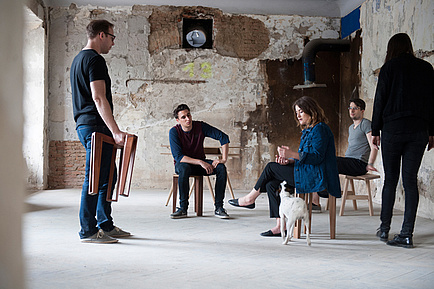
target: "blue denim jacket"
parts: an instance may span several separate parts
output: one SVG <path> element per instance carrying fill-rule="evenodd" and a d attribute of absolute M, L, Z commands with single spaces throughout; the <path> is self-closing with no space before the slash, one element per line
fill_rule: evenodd
<path fill-rule="evenodd" d="M 294 171 L 295 185 L 298 193 L 305 193 L 318 192 L 326 189 L 330 195 L 337 197 L 341 197 L 341 191 L 338 171 L 337 167 L 336 154 L 333 134 L 330 129 L 325 123 L 321 122 L 311 128 L 304 129 L 302 132 L 301 142 L 298 150 L 300 159 L 295 161 Z"/>

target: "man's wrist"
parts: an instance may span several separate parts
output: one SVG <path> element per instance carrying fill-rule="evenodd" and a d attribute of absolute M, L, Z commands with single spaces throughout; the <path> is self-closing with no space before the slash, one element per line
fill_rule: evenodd
<path fill-rule="evenodd" d="M 375 164 L 372 163 L 368 163 L 369 166 L 373 166 Z"/>

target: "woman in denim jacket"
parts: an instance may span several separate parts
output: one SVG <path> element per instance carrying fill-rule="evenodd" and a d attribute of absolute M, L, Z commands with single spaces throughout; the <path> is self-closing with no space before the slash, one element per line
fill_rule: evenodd
<path fill-rule="evenodd" d="M 234 206 L 252 209 L 255 207 L 255 201 L 261 192 L 267 192 L 269 198 L 270 218 L 276 218 L 277 222 L 275 227 L 265 232 L 261 233 L 262 236 L 281 236 L 280 231 L 280 222 L 279 213 L 280 197 L 277 191 L 281 182 L 286 180 L 287 186 L 297 189 L 297 193 L 323 192 L 339 198 L 341 194 L 339 178 L 337 167 L 335 147 L 333 134 L 326 123 L 327 121 L 323 110 L 313 98 L 304 96 L 294 102 L 293 107 L 295 119 L 302 130 L 301 140 L 298 152 L 293 151 L 289 147 L 285 146 L 278 147 L 278 155 L 276 155 L 276 161 L 268 163 L 254 187 L 250 193 L 242 198 L 229 200 L 229 203 Z"/>

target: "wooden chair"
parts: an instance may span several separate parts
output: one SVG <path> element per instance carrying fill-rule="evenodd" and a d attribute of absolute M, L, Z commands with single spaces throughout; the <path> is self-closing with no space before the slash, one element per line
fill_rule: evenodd
<path fill-rule="evenodd" d="M 364 175 L 359 176 L 339 175 L 345 179 L 344 186 L 344 190 L 342 196 L 342 201 L 339 215 L 343 217 L 345 206 L 346 200 L 353 200 L 353 206 L 354 210 L 357 210 L 357 205 L 356 200 L 368 200 L 369 212 L 370 216 L 374 216 L 373 208 L 370 181 L 375 179 L 380 178 L 380 175 L 372 174 L 369 173 Z M 354 180 L 360 180 L 365 181 L 367 191 L 367 195 L 357 195 L 355 192 Z M 351 184 L 351 190 L 348 189 L 349 184 Z"/>
<path fill-rule="evenodd" d="M 194 178 L 194 179 L 193 185 L 190 191 L 190 195 L 194 186 L 195 198 L 195 211 L 197 215 L 198 216 L 202 216 L 203 212 L 203 176 L 189 176 Z M 172 210 L 173 214 L 176 210 L 177 196 L 178 178 L 178 175 L 173 175 L 172 186 L 172 194 L 173 192 L 172 201 L 173 199 L 172 206 Z"/>
<path fill-rule="evenodd" d="M 101 165 L 101 158 L 103 143 L 107 143 L 113 145 L 112 157 L 111 162 L 110 169 L 109 184 L 107 190 L 107 201 L 117 201 L 119 194 L 128 197 L 130 189 L 132 173 L 133 169 L 138 136 L 134 135 L 128 133 L 125 140 L 124 146 L 117 146 L 113 138 L 99 132 L 95 132 L 92 134 L 91 145 L 91 153 L 89 177 L 89 194 L 94 195 L 98 194 L 99 181 Z M 114 195 L 112 191 L 113 177 L 117 149 L 121 150 L 119 163 L 117 191 Z"/>
<path fill-rule="evenodd" d="M 207 147 L 209 148 L 204 148 L 204 151 L 206 155 L 216 155 L 220 157 L 221 157 L 221 153 L 220 148 L 216 147 Z M 209 176 L 204 176 L 207 183 L 208 188 L 211 194 L 213 201 L 214 203 L 215 201 L 214 192 L 212 186 Z M 229 176 L 229 173 L 227 173 L 227 186 L 230 192 L 233 199 L 235 198 Z M 173 193 L 173 179 L 171 187 L 165 206 L 167 206 Z M 191 187 L 190 186 L 189 197 L 190 197 L 192 193 L 195 186 L 196 178 L 194 178 Z M 176 173 L 175 175 L 174 173 L 173 178 L 176 176 L 177 177 Z M 192 177 L 194 176 L 189 176 Z"/>
<path fill-rule="evenodd" d="M 336 231 L 336 197 L 329 195 L 328 202 L 330 221 L 330 239 L 335 239 Z M 312 193 L 307 193 L 309 194 L 296 194 L 296 196 L 303 198 L 308 206 L 309 214 L 309 232 L 313 233 L 312 232 L 311 229 L 312 221 L 311 223 L 312 217 L 311 219 L 312 213 Z M 294 231 L 294 238 L 300 239 L 301 234 L 302 220 L 297 220 L 295 224 Z"/>

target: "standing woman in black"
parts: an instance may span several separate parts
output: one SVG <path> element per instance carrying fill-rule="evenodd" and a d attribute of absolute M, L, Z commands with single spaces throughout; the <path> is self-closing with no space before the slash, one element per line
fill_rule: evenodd
<path fill-rule="evenodd" d="M 403 32 L 395 35 L 389 40 L 385 62 L 380 71 L 375 97 L 372 120 L 372 128 L 373 144 L 382 146 L 382 155 L 385 177 L 382 193 L 381 224 L 376 234 L 383 241 L 387 241 L 387 245 L 409 248 L 413 247 L 412 239 L 419 198 L 417 183 L 417 176 L 425 149 L 430 150 L 434 145 L 434 72 L 431 64 L 415 57 L 409 36 Z M 388 241 L 388 234 L 390 229 L 397 186 L 402 162 L 402 180 L 405 193 L 405 206 L 404 219 L 401 230 L 392 240 Z"/>

